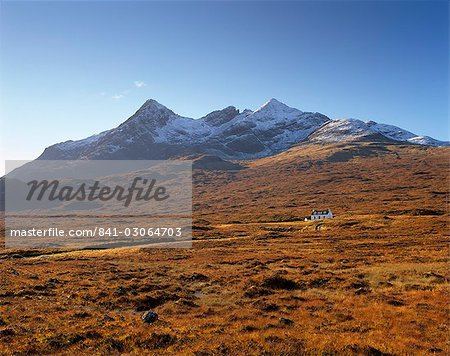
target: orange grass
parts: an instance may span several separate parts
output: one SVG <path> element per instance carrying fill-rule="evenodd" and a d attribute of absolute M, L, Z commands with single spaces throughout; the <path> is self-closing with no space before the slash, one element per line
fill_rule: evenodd
<path fill-rule="evenodd" d="M 448 342 L 448 216 L 446 201 L 448 192 L 448 148 L 431 148 L 408 145 L 391 145 L 371 156 L 335 157 L 334 152 L 358 148 L 358 154 L 381 144 L 367 143 L 345 147 L 299 146 L 279 155 L 246 163 L 247 169 L 237 172 L 196 171 L 194 201 L 194 249 L 123 249 L 99 251 L 0 250 L 0 353 L 111 354 L 128 353 L 209 355 L 224 354 L 419 354 L 450 354 Z M 330 207 L 337 218 L 318 223 L 301 221 L 310 209 Z M 156 311 L 161 319 L 152 325 L 144 325 L 139 316 L 148 308 Z M 59 283 L 48 283 L 51 278 L 57 278 Z M 289 319 L 292 323 L 280 322 L 280 318 Z"/>

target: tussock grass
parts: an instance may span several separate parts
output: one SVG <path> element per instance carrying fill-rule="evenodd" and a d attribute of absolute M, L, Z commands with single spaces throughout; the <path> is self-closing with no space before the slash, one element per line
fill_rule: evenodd
<path fill-rule="evenodd" d="M 449 288 L 448 267 L 448 215 L 420 215 L 412 212 L 446 211 L 447 165 L 448 149 L 418 148 L 412 145 L 391 146 L 380 154 L 337 161 L 328 159 L 340 147 L 300 146 L 278 155 L 247 163 L 249 168 L 233 173 L 209 171 L 198 174 L 200 194 L 194 196 L 195 241 L 193 250 L 128 248 L 100 251 L 0 250 L 0 354 L 109 354 L 254 355 L 298 355 L 449 354 L 448 336 L 449 332 L 448 305 Z M 312 208 L 332 208 L 337 219 L 318 222 L 300 221 Z M 151 325 L 142 323 L 141 314 L 150 308 L 158 314 L 159 320 Z M 46 283 L 56 277 L 60 283 Z"/>

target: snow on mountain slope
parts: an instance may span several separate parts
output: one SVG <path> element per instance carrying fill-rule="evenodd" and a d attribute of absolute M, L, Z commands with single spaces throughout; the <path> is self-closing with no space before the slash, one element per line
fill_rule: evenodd
<path fill-rule="evenodd" d="M 405 141 L 417 136 L 410 132 L 400 128 L 393 125 L 384 124 L 380 124 L 373 121 L 366 121 L 365 124 L 374 132 L 379 133 L 385 136 L 394 140 Z"/>
<path fill-rule="evenodd" d="M 240 112 L 233 105 L 210 113 L 199 120 L 181 116 L 154 100 L 150 99 L 146 101 L 136 113 L 116 128 L 97 134 L 82 140 L 64 142 L 46 148 L 40 159 L 164 159 L 195 154 L 208 154 L 230 159 L 253 159 L 278 153 L 306 140 L 314 142 L 335 142 L 358 139 L 376 133 L 393 140 L 404 141 L 417 144 L 434 145 L 445 145 L 446 143 L 427 137 L 422 137 L 392 125 L 381 124 L 371 121 L 365 122 L 354 119 L 346 119 L 332 120 L 319 113 L 304 112 L 286 105 L 275 99 L 271 99 L 255 111 L 247 110 Z"/>
<path fill-rule="evenodd" d="M 416 136 L 411 138 L 410 139 L 409 137 L 408 142 L 421 145 L 436 146 L 448 146 L 449 142 L 442 141 L 434 139 L 428 136 Z"/>
<path fill-rule="evenodd" d="M 350 141 L 368 135 L 372 133 L 367 125 L 363 121 L 355 119 L 336 119 L 338 120 L 333 120 L 327 123 L 314 132 L 308 139 L 315 142 L 322 142 L 326 143 L 330 142 Z"/>
<path fill-rule="evenodd" d="M 307 138 L 311 141 L 324 143 L 331 142 L 349 141 L 359 139 L 363 137 L 375 134 L 380 134 L 389 139 L 397 141 L 402 141 L 416 144 L 438 146 L 447 145 L 448 143 L 443 141 L 439 141 L 425 136 L 418 136 L 408 131 L 393 125 L 384 124 L 380 124 L 373 121 L 364 121 L 356 119 L 337 119 L 329 122 L 324 125 Z"/>

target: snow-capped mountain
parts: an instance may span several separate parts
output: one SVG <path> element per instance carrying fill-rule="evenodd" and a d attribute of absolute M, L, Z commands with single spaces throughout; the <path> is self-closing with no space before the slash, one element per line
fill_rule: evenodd
<path fill-rule="evenodd" d="M 303 140 L 315 130 L 331 119 L 321 114 L 303 112 L 272 99 L 255 111 L 247 110 L 241 112 L 232 106 L 211 113 L 199 119 L 194 119 L 180 116 L 154 100 L 149 100 L 132 116 L 118 127 L 78 141 L 68 141 L 48 147 L 39 158 L 44 159 L 162 159 L 199 153 L 213 154 L 225 158 L 248 159 L 266 156 L 282 151 Z"/>
<path fill-rule="evenodd" d="M 207 154 L 232 159 L 253 159 L 278 153 L 300 143 L 309 142 L 324 143 L 358 139 L 377 133 L 389 139 L 427 145 L 445 145 L 446 143 L 427 137 L 418 136 L 412 133 L 394 126 L 351 119 L 332 120 L 321 113 L 303 112 L 272 99 L 254 111 L 247 109 L 241 112 L 233 106 L 212 112 L 198 120 L 181 116 L 154 100 L 150 99 L 146 101 L 138 111 L 118 127 L 78 141 L 68 141 L 48 147 L 38 159 L 163 159 L 179 157 L 195 154 Z"/>

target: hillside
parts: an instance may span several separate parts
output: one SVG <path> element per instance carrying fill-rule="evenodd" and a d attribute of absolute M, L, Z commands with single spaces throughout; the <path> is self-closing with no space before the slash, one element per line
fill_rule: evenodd
<path fill-rule="evenodd" d="M 381 214 L 398 216 L 420 214 L 420 209 L 443 213 L 446 209 L 446 197 L 448 178 L 448 158 L 449 148 L 399 144 L 401 143 L 385 142 L 358 142 L 329 145 L 311 144 L 300 145 L 275 156 L 246 162 L 247 169 L 236 172 L 196 172 L 197 185 L 194 208 L 198 215 L 216 221 L 215 215 L 223 219 L 255 222 L 272 220 L 276 218 L 300 220 L 315 208 L 330 208 L 339 216 Z M 215 214 L 208 214 L 212 207 Z"/>
<path fill-rule="evenodd" d="M 5 352 L 71 354 L 83 352 L 107 354 L 127 353 L 212 355 L 225 354 L 364 354 L 449 354 L 447 298 L 449 292 L 448 263 L 448 147 L 433 147 L 377 141 L 329 145 L 307 144 L 294 147 L 278 155 L 239 163 L 238 170 L 195 169 L 194 174 L 194 249 L 123 249 L 99 251 L 15 250 L 0 251 L 1 284 L 0 289 L 0 339 Z M 302 220 L 313 208 L 331 208 L 336 219 L 309 223 Z M 150 308 L 159 314 L 159 320 L 151 325 L 143 324 L 141 314 Z M 217 160 L 206 159 L 207 168 Z"/>

